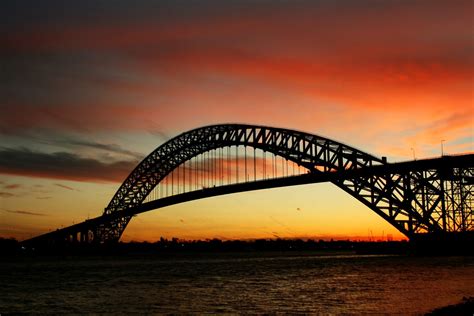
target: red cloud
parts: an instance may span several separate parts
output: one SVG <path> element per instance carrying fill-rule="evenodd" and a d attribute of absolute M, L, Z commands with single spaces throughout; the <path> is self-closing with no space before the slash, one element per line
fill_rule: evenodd
<path fill-rule="evenodd" d="M 12 31 L 0 40 L 5 55 L 45 53 L 65 55 L 85 52 L 115 56 L 114 63 L 105 65 L 106 71 L 132 74 L 142 80 L 125 80 L 113 77 L 103 81 L 89 74 L 81 80 L 94 82 L 100 93 L 98 100 L 84 101 L 79 97 L 64 103 L 40 103 L 11 100 L 3 102 L 0 131 L 14 133 L 19 130 L 45 126 L 60 130 L 113 131 L 150 129 L 156 122 L 173 133 L 202 124 L 235 121 L 297 127 L 304 130 L 330 132 L 350 144 L 347 138 L 358 136 L 357 144 L 389 131 L 393 135 L 420 142 L 428 138 L 432 140 L 446 134 L 451 138 L 464 137 L 472 122 L 472 78 L 471 1 L 459 1 L 448 6 L 443 1 L 432 1 L 429 8 L 420 2 L 408 4 L 391 2 L 372 7 L 358 5 L 342 11 L 340 6 L 329 4 L 318 6 L 307 5 L 260 7 L 240 15 L 215 15 L 178 17 L 174 19 L 131 21 L 120 25 L 89 20 L 88 24 L 78 24 L 25 27 L 23 31 Z M 428 128 L 425 135 L 416 131 L 416 127 L 425 127 L 438 121 L 443 128 Z M 449 124 L 452 115 L 461 115 L 467 118 Z M 57 93 L 53 84 L 47 92 Z"/>

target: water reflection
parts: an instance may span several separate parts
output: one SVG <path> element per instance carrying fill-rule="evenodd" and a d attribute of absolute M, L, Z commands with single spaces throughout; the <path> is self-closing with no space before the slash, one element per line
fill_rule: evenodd
<path fill-rule="evenodd" d="M 0 275 L 4 284 L 0 304 L 2 312 L 91 313 L 193 313 L 256 312 L 309 313 L 313 312 L 334 314 L 347 313 L 382 313 L 405 314 L 423 313 L 440 306 L 456 303 L 464 296 L 474 296 L 474 258 L 424 258 L 385 256 L 296 256 L 222 255 L 210 254 L 202 257 L 164 258 L 141 257 L 123 258 L 52 258 L 4 262 L 0 264 Z"/>

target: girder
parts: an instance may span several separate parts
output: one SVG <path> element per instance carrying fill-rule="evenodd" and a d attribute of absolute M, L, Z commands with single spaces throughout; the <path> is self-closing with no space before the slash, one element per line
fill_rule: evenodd
<path fill-rule="evenodd" d="M 371 209 L 394 226 L 401 232 L 410 238 L 417 233 L 432 232 L 464 231 L 473 229 L 473 192 L 474 166 L 472 155 L 457 157 L 445 157 L 433 160 L 391 164 L 387 163 L 386 158 L 379 158 L 344 144 L 319 136 L 293 130 L 269 127 L 238 124 L 228 124 L 202 127 L 181 134 L 159 147 L 144 159 L 130 174 L 120 187 L 106 208 L 101 219 L 80 227 L 81 234 L 97 243 L 104 243 L 118 241 L 133 215 L 137 213 L 146 198 L 160 182 L 176 169 L 194 157 L 220 148 L 244 146 L 268 152 L 304 167 L 315 183 L 324 179 L 333 183 Z M 205 195 L 213 196 L 212 188 Z M 215 189 L 215 196 L 223 190 Z M 175 204 L 183 201 L 177 198 Z"/>

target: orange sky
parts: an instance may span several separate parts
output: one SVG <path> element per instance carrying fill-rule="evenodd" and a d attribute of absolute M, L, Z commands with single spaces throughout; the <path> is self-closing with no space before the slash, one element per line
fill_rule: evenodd
<path fill-rule="evenodd" d="M 472 94 L 473 82 L 473 3 L 468 1 L 230 1 L 164 1 L 153 3 L 144 1 L 104 3 L 86 2 L 64 5 L 47 1 L 5 5 L 0 14 L 6 35 L 0 38 L 1 88 L 0 95 L 0 236 L 22 238 L 99 215 L 123 180 L 139 161 L 166 140 L 184 131 L 203 125 L 231 122 L 262 124 L 301 130 L 331 138 L 393 161 L 438 156 L 442 139 L 446 154 L 473 152 L 474 107 Z M 320 236 L 400 235 L 379 217 L 328 183 L 247 193 L 192 202 L 144 214 L 134 219 L 124 234 L 124 240 L 153 240 L 160 237 L 201 238 L 230 238 Z"/>

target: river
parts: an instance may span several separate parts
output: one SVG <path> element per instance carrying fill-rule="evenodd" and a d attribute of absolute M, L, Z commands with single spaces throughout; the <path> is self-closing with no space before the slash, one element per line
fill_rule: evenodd
<path fill-rule="evenodd" d="M 212 254 L 160 257 L 155 256 L 11 258 L 0 262 L 0 274 L 2 286 L 0 298 L 0 314 L 17 313 L 48 313 L 53 314 L 76 313 L 145 314 L 180 313 L 262 313 L 385 314 L 420 314 L 441 306 L 457 303 L 463 297 L 474 296 L 474 257 L 428 257 L 382 256 L 300 254 L 288 253 L 280 254 L 258 253 L 234 254 Z"/>

